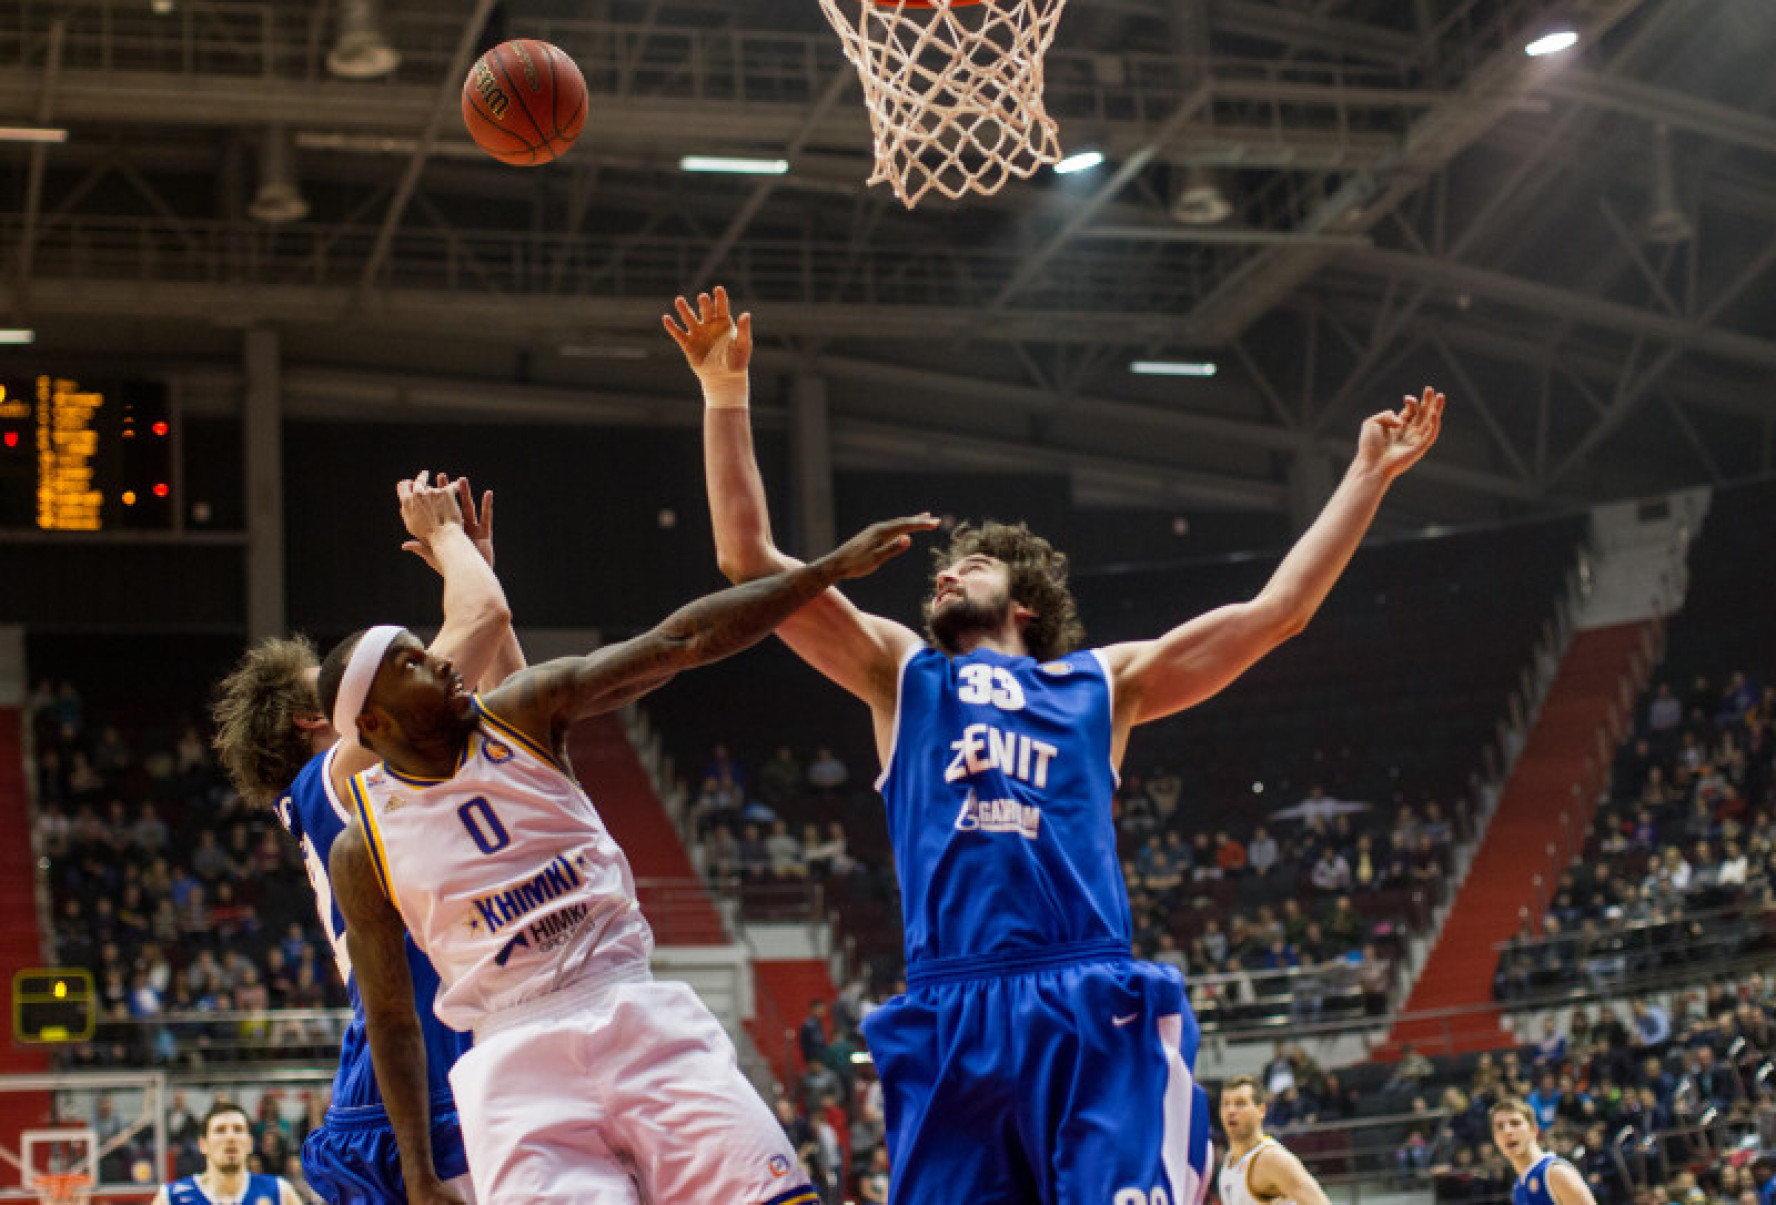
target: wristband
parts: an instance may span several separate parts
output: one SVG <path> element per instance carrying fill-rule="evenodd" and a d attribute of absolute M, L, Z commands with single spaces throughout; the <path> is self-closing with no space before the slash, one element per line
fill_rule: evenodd
<path fill-rule="evenodd" d="M 750 388 L 747 375 L 743 373 L 735 375 L 726 375 L 701 380 L 706 407 L 710 409 L 748 409 Z"/>

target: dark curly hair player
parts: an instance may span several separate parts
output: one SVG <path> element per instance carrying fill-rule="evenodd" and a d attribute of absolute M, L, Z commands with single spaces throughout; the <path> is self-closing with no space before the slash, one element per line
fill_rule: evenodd
<path fill-rule="evenodd" d="M 1199 1034 L 1177 969 L 1132 959 L 1130 908 L 1116 853 L 1111 800 L 1130 729 L 1205 701 L 1309 622 L 1355 551 L 1391 482 L 1427 453 L 1439 433 L 1444 398 L 1432 390 L 1365 421 L 1351 468 L 1323 511 L 1256 598 L 1201 615 L 1154 639 L 1075 651 L 1080 629 L 1065 583 L 1065 558 L 1019 525 L 963 529 L 936 570 L 925 611 L 928 640 L 902 624 L 863 612 L 831 589 L 783 624 L 778 633 L 807 662 L 870 706 L 881 760 L 880 780 L 902 896 L 908 992 L 869 1015 L 864 1032 L 884 1088 L 894 1205 L 930 1205 L 967 1200 L 1197 1203 L 1207 1187 L 1209 1106 L 1192 1077 Z M 664 319 L 704 388 L 706 474 L 719 564 L 730 580 L 748 581 L 797 564 L 774 545 L 751 438 L 747 372 L 752 346 L 750 315 L 734 320 L 720 288 Z"/>

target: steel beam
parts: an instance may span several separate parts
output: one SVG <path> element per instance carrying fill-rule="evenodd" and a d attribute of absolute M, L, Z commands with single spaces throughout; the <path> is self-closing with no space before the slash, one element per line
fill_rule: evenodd
<path fill-rule="evenodd" d="M 386 258 L 397 230 L 426 163 L 438 140 L 446 114 L 458 111 L 456 101 L 477 42 L 497 0 L 476 0 L 476 5 L 466 20 L 444 79 L 438 86 L 417 145 L 409 159 L 389 205 L 375 243 L 360 277 L 358 289 L 360 300 L 370 291 Z"/>
<path fill-rule="evenodd" d="M 1533 313 L 1572 319 L 1584 325 L 1677 344 L 1763 368 L 1776 368 L 1776 341 L 1711 327 L 1701 320 L 1663 314 L 1484 268 L 1405 252 L 1375 248 L 1345 254 L 1344 263 L 1385 277 L 1412 280 L 1497 301 Z"/>

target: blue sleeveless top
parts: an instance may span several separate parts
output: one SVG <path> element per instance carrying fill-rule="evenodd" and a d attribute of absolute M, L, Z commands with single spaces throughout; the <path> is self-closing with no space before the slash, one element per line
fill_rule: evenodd
<path fill-rule="evenodd" d="M 275 1175 L 261 1174 L 250 1174 L 246 1191 L 240 1199 L 240 1205 L 281 1205 L 281 1179 Z M 197 1185 L 195 1175 L 170 1183 L 167 1187 L 171 1205 L 216 1205 Z"/>
<path fill-rule="evenodd" d="M 386 1112 L 372 1063 L 363 1007 L 347 950 L 344 918 L 332 894 L 328 869 L 332 845 L 349 822 L 350 808 L 334 799 L 327 773 L 332 750 L 310 760 L 277 806 L 278 819 L 300 844 L 321 922 L 340 973 L 347 987 L 354 1014 L 344 1036 L 329 1112 L 356 1118 L 361 1111 Z M 425 1044 L 430 1098 L 436 1112 L 456 1109 L 448 1080 L 449 1069 L 472 1044 L 471 1036 L 443 1026 L 432 1009 L 440 981 L 438 974 L 408 936 L 404 941 L 414 992 L 414 1004 Z"/>
<path fill-rule="evenodd" d="M 1113 686 L 1101 654 L 1087 649 L 1048 663 L 982 649 L 954 658 L 928 646 L 911 651 L 901 670 L 893 749 L 877 785 L 885 800 L 902 897 L 909 983 L 1092 958 L 1128 958 L 1131 939 L 1130 907 L 1117 853 L 1112 800 L 1118 777 L 1110 761 Z"/>
<path fill-rule="evenodd" d="M 1517 1180 L 1512 1189 L 1512 1205 L 1558 1205 L 1548 1183 L 1548 1174 L 1556 1164 L 1564 1164 L 1566 1161 L 1551 1153 L 1546 1153 L 1521 1176 Z"/>

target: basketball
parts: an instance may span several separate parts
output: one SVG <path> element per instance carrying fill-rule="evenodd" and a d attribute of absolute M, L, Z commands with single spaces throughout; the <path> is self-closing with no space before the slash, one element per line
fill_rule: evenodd
<path fill-rule="evenodd" d="M 471 67 L 462 89 L 462 113 L 470 136 L 486 152 L 506 165 L 535 166 L 554 161 L 570 148 L 584 126 L 589 98 L 584 80 L 573 60 L 556 46 L 531 39 L 513 39 L 487 50 Z"/>

